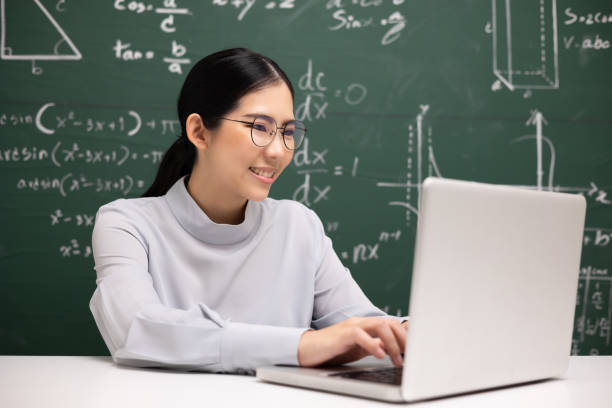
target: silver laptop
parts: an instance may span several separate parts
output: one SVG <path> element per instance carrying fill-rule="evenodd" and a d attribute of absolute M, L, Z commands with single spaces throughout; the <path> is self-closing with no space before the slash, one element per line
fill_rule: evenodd
<path fill-rule="evenodd" d="M 391 401 L 414 401 L 561 376 L 566 371 L 569 360 L 586 206 L 583 196 L 429 177 L 423 184 L 409 303 L 410 320 L 402 369 L 364 362 L 340 367 L 310 369 L 284 366 L 262 367 L 257 370 L 257 377 L 267 381 Z"/>

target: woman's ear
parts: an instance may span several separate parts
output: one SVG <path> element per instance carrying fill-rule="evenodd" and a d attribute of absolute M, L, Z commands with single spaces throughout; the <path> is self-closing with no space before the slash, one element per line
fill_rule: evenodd
<path fill-rule="evenodd" d="M 187 117 L 186 122 L 186 129 L 187 137 L 194 146 L 198 149 L 206 149 L 209 143 L 210 133 L 204 124 L 200 115 L 196 113 L 192 113 Z"/>

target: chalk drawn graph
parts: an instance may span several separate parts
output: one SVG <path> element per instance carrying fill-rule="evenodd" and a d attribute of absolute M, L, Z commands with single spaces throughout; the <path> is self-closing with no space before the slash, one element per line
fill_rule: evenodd
<path fill-rule="evenodd" d="M 536 161 L 537 165 L 536 170 L 536 189 L 540 191 L 543 189 L 543 180 L 544 172 L 542 162 L 542 152 L 543 142 L 545 142 L 550 152 L 550 158 L 548 176 L 548 184 L 547 188 L 550 192 L 554 190 L 553 184 L 556 155 L 554 146 L 551 140 L 547 137 L 543 135 L 543 125 L 547 123 L 542 113 L 537 110 L 533 110 L 531 115 L 526 124 L 528 126 L 536 126 L 536 135 L 525 135 L 513 140 L 513 143 L 531 139 L 536 139 Z"/>
<path fill-rule="evenodd" d="M 406 175 L 407 183 L 381 182 L 377 182 L 376 186 L 384 188 L 400 188 L 405 189 L 405 201 L 393 201 L 389 202 L 389 206 L 398 206 L 406 208 L 406 225 L 410 225 L 412 214 L 419 216 L 422 184 L 425 177 L 429 176 L 443 177 L 437 164 L 432 145 L 432 126 L 424 126 L 424 119 L 429 109 L 429 105 L 420 105 L 420 111 L 416 117 L 415 124 L 410 124 L 408 128 L 408 155 L 406 165 L 407 171 Z M 417 190 L 416 201 L 412 195 L 413 188 Z M 424 147 L 425 143 L 427 148 L 426 153 L 426 157 L 424 157 Z M 425 176 L 425 164 L 427 164 L 427 175 Z M 416 164 L 413 160 L 412 156 L 416 156 Z M 415 150 L 415 137 L 416 139 L 416 153 Z"/>
<path fill-rule="evenodd" d="M 405 200 L 390 201 L 387 205 L 398 206 L 406 208 L 406 226 L 410 225 L 412 215 L 419 216 L 422 184 L 427 176 L 443 177 L 435 156 L 432 140 L 432 126 L 425 123 L 425 118 L 430 105 L 420 105 L 420 111 L 416 116 L 414 123 L 408 126 L 408 156 L 406 164 L 407 171 L 405 183 L 389 182 L 380 181 L 376 183 L 376 187 L 387 188 L 401 188 L 405 190 Z M 536 154 L 535 185 L 521 185 L 520 187 L 538 190 L 559 191 L 579 193 L 583 194 L 590 189 L 583 187 L 562 187 L 554 184 L 554 177 L 556 162 L 556 154 L 555 147 L 551 139 L 544 135 L 543 126 L 549 124 L 539 110 L 534 109 L 525 123 L 526 127 L 535 127 L 535 133 L 523 135 L 510 140 L 511 144 L 523 142 L 536 139 Z M 549 160 L 545 172 L 544 153 L 547 148 Z M 416 189 L 416 198 L 412 195 Z M 547 180 L 543 179 L 547 173 Z M 412 160 L 416 157 L 416 163 Z"/>
<path fill-rule="evenodd" d="M 534 89 L 559 89 L 558 38 L 556 0 L 492 0 L 493 71 L 498 80 L 493 86 L 493 90 L 500 89 L 502 84 L 512 91 L 523 88 L 529 92 Z"/>
<path fill-rule="evenodd" d="M 47 9 L 41 4 L 40 0 L 31 0 L 44 17 L 44 24 L 51 25 L 54 31 L 59 37 L 52 49 L 34 53 L 16 53 L 12 46 L 7 45 L 7 21 L 12 21 L 7 17 L 6 0 L 0 0 L 0 59 L 5 60 L 32 61 L 32 73 L 39 76 L 43 71 L 41 67 L 36 66 L 36 61 L 41 60 L 53 61 L 68 60 L 82 60 L 82 55 L 69 37 Z M 69 52 L 61 52 L 60 47 L 65 43 L 69 48 Z"/>

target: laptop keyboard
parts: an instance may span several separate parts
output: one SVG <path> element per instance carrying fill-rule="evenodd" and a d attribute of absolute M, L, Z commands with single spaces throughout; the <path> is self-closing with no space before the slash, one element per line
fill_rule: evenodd
<path fill-rule="evenodd" d="M 330 376 L 334 376 L 359 380 L 375 382 L 396 385 L 401 385 L 402 377 L 402 367 L 391 367 L 389 368 L 385 368 L 379 369 L 347 372 L 331 374 Z"/>

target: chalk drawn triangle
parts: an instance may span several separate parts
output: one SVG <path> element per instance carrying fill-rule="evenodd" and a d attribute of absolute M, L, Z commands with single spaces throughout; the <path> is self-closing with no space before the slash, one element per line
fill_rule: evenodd
<path fill-rule="evenodd" d="M 83 56 L 62 28 L 39 0 L 33 0 L 27 4 L 31 8 L 24 8 L 25 2 L 14 0 L 9 8 L 6 7 L 7 0 L 0 0 L 0 58 L 4 60 L 81 60 Z M 19 52 L 20 45 L 15 46 L 14 44 L 28 44 L 25 48 L 34 47 L 26 41 L 35 42 L 36 49 L 45 48 L 43 52 L 31 52 L 30 48 L 25 52 Z M 11 46 L 7 46 L 7 21 L 10 25 L 13 21 L 15 26 L 9 25 L 8 29 L 13 37 L 11 37 Z M 66 45 L 69 49 L 64 52 L 60 51 L 60 47 L 65 49 Z M 13 8 L 17 2 L 20 6 L 19 9 Z M 47 35 L 49 30 L 53 32 L 52 36 Z M 19 36 L 13 34 L 20 30 Z"/>

